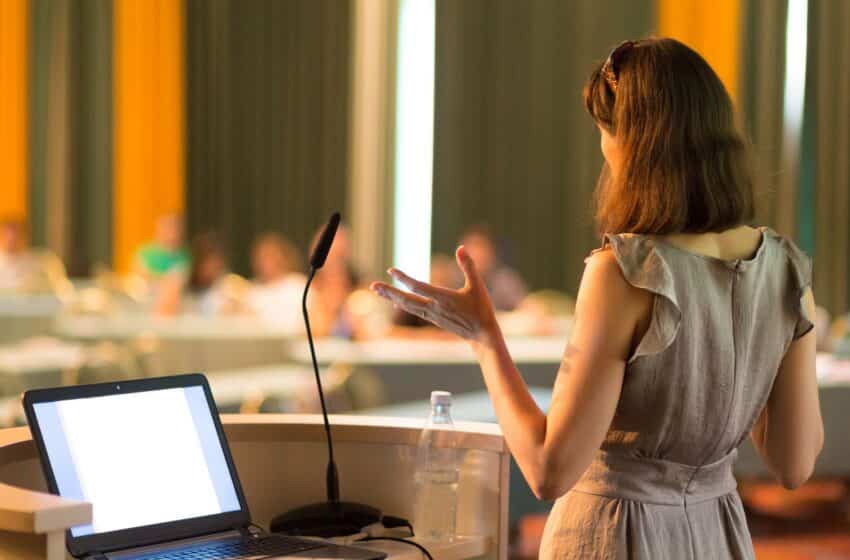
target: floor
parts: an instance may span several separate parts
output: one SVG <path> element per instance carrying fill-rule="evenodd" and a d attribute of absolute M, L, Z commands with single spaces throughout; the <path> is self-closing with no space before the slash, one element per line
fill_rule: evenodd
<path fill-rule="evenodd" d="M 848 484 L 842 481 L 821 481 L 807 484 L 793 493 L 773 484 L 742 484 L 739 489 L 748 511 L 748 520 L 758 560 L 850 560 L 850 493 Z M 524 518 L 515 529 L 512 559 L 517 560 L 536 559 L 546 517 L 538 515 Z"/>

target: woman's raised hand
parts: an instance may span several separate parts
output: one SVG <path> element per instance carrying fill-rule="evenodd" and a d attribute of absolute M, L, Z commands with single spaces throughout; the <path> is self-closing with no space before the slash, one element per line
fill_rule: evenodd
<path fill-rule="evenodd" d="M 470 341 L 483 342 L 490 339 L 498 330 L 493 307 L 484 282 L 466 250 L 461 245 L 456 252 L 457 262 L 465 277 L 465 284 L 461 289 L 455 290 L 439 287 L 413 279 L 400 270 L 393 268 L 388 271 L 390 275 L 409 289 L 412 293 L 405 292 L 382 282 L 375 282 L 370 286 L 371 290 L 403 310 Z"/>

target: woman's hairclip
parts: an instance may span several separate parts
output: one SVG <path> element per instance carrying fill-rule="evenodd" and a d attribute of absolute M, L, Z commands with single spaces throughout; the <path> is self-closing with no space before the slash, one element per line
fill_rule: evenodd
<path fill-rule="evenodd" d="M 636 44 L 636 42 L 628 40 L 623 42 L 614 49 L 612 51 L 602 66 L 601 73 L 608 84 L 612 91 L 616 93 L 618 85 L 620 66 L 625 56 Z"/>

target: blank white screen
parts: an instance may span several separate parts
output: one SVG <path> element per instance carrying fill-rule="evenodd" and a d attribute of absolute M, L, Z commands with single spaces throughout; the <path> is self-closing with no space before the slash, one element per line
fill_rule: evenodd
<path fill-rule="evenodd" d="M 81 492 L 81 497 L 93 504 L 93 524 L 72 531 L 76 536 L 145 526 L 239 510 L 239 505 L 201 386 L 62 401 L 48 404 L 58 413 L 59 429 L 42 429 L 61 495 L 68 495 L 63 486 L 72 494 Z"/>

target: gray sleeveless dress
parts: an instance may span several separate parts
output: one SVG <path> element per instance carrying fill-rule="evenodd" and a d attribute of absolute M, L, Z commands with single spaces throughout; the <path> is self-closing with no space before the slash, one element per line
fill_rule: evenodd
<path fill-rule="evenodd" d="M 605 237 L 628 283 L 656 294 L 651 324 L 627 365 L 620 399 L 610 428 L 599 452 L 576 486 L 555 503 L 545 529 L 540 557 L 544 559 L 641 559 L 664 560 L 754 558 L 753 549 L 732 469 L 739 445 L 747 438 L 769 395 L 779 364 L 790 342 L 813 328 L 799 300 L 810 283 L 810 261 L 794 244 L 765 227 L 757 253 L 749 260 L 725 261 L 685 251 L 649 235 L 612 235 Z"/>

